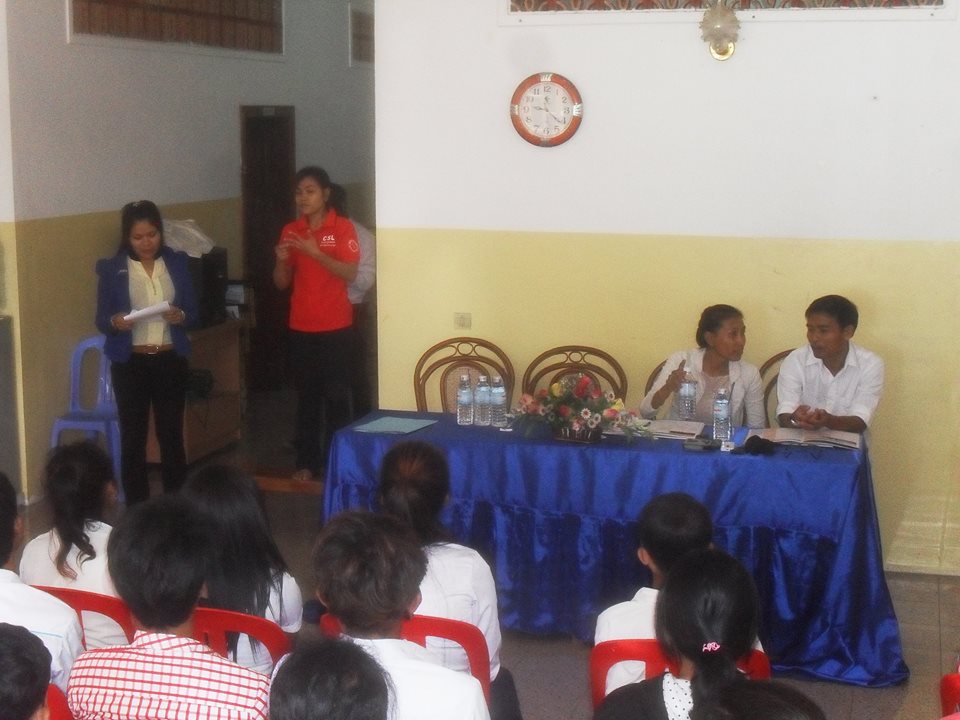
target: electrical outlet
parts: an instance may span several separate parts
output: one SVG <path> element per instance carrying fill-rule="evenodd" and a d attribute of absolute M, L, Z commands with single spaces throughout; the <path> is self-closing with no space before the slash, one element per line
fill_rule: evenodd
<path fill-rule="evenodd" d="M 472 317 L 471 313 L 466 313 L 458 312 L 454 314 L 454 327 L 457 329 L 470 329 L 472 326 Z"/>

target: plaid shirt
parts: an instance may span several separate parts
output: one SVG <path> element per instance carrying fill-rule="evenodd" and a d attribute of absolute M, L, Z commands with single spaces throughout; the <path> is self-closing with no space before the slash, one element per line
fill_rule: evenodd
<path fill-rule="evenodd" d="M 69 679 L 67 695 L 71 712 L 77 720 L 264 720 L 268 717 L 269 678 L 228 661 L 194 639 L 165 634 L 138 632 L 132 643 L 124 646 L 100 648 L 83 653 L 75 662 Z"/>

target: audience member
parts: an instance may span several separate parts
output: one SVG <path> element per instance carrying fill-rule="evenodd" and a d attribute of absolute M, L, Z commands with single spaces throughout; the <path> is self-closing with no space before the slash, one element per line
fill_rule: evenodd
<path fill-rule="evenodd" d="M 6 720 L 47 720 L 46 695 L 51 675 L 51 656 L 41 641 L 25 628 L 0 622 L 0 709 L 0 716 Z"/>
<path fill-rule="evenodd" d="M 400 639 L 401 624 L 416 610 L 420 600 L 419 586 L 426 572 L 427 560 L 412 531 L 393 518 L 360 512 L 347 512 L 332 518 L 320 533 L 314 553 L 319 598 L 343 624 L 345 634 L 377 660 L 390 677 L 394 691 L 391 698 L 395 720 L 483 720 L 490 717 L 481 688 L 473 676 L 443 667 L 432 653 L 416 644 Z"/>
<path fill-rule="evenodd" d="M 694 708 L 690 715 L 692 720 L 753 720 L 759 718 L 763 720 L 827 720 L 824 712 L 807 696 L 785 683 L 762 680 L 751 681 L 744 678 L 737 678 L 730 683 L 720 688 L 710 701 Z"/>
<path fill-rule="evenodd" d="M 14 571 L 13 551 L 23 540 L 23 522 L 17 511 L 17 501 L 16 492 L 5 474 L 0 473 L 0 567 L 0 622 L 22 626 L 37 636 L 47 648 L 51 657 L 50 670 L 51 681 L 65 691 L 70 672 L 76 658 L 83 651 L 81 627 L 76 612 L 56 598 L 24 583 Z"/>
<path fill-rule="evenodd" d="M 205 519 L 216 541 L 217 556 L 207 578 L 205 603 L 210 606 L 264 617 L 276 623 L 288 634 L 300 631 L 303 611 L 301 592 L 273 539 L 255 481 L 239 469 L 224 465 L 211 465 L 200 470 L 187 481 L 182 493 Z M 269 652 L 260 642 L 246 636 L 233 635 L 228 639 L 229 657 L 241 665 L 269 674 L 274 667 Z"/>
<path fill-rule="evenodd" d="M 348 641 L 327 640 L 310 647 L 296 650 L 282 661 L 273 680 L 270 693 L 270 720 L 387 720 L 389 705 L 388 681 L 384 671 L 367 652 Z"/>
<path fill-rule="evenodd" d="M 695 337 L 699 349 L 673 353 L 668 359 L 641 404 L 640 412 L 644 417 L 653 418 L 664 403 L 678 392 L 683 381 L 688 376 L 697 383 L 694 416 L 690 419 L 709 424 L 713 421 L 713 398 L 722 387 L 730 392 L 731 426 L 765 427 L 766 417 L 763 402 L 763 388 L 758 369 L 741 359 L 746 343 L 746 331 L 742 313 L 735 307 L 720 304 L 707 307 L 702 311 Z M 666 416 L 670 419 L 682 419 L 679 403 L 672 401 Z"/>
<path fill-rule="evenodd" d="M 707 549 L 712 544 L 713 524 L 707 508 L 685 493 L 668 493 L 654 498 L 642 509 L 637 522 L 637 556 L 640 562 L 649 569 L 652 577 L 652 587 L 642 587 L 631 600 L 614 605 L 602 612 L 597 619 L 595 642 L 623 639 L 650 639 L 655 637 L 654 617 L 657 598 L 665 576 L 679 559 L 691 551 Z M 615 664 L 608 673 L 606 684 L 606 694 L 624 685 L 644 680 L 645 663 L 637 661 L 629 661 Z"/>
<path fill-rule="evenodd" d="M 103 521 L 118 501 L 111 458 L 94 443 L 88 441 L 56 447 L 51 452 L 45 468 L 44 489 L 53 514 L 53 529 L 36 537 L 25 546 L 20 563 L 20 578 L 28 584 L 70 588 L 112 596 L 117 596 L 107 568 L 107 543 L 112 527 Z M 117 623 L 98 613 L 83 612 L 83 628 L 86 648 L 126 644 L 126 636 Z"/>
<path fill-rule="evenodd" d="M 214 540 L 198 514 L 184 498 L 170 494 L 130 507 L 115 526 L 108 544 L 109 569 L 121 598 L 126 602 L 139 629 L 132 643 L 125 646 L 94 649 L 81 654 L 73 668 L 67 694 L 71 711 L 77 720 L 200 720 L 228 717 L 238 720 L 267 718 L 269 679 L 260 673 L 238 666 L 192 638 L 192 615 L 215 555 L 213 547 Z"/>
<path fill-rule="evenodd" d="M 867 429 L 881 397 L 884 380 L 884 362 L 878 355 L 853 343 L 852 339 L 858 326 L 859 315 L 856 305 L 846 298 L 838 295 L 827 295 L 813 301 L 806 310 L 807 344 L 791 352 L 781 363 L 777 386 L 778 401 L 777 415 L 780 426 L 807 429 L 822 428 L 860 433 Z"/>
<path fill-rule="evenodd" d="M 490 712 L 493 720 L 522 717 L 513 676 L 500 665 L 501 633 L 498 614 L 496 589 L 490 567 L 475 550 L 455 543 L 441 522 L 440 515 L 450 493 L 449 469 L 444 455 L 439 449 L 426 443 L 411 441 L 394 446 L 384 457 L 380 473 L 379 502 L 383 511 L 399 520 L 414 531 L 427 557 L 426 575 L 420 585 L 421 601 L 417 614 L 460 620 L 478 627 L 486 639 L 490 660 Z M 438 639 L 430 639 L 427 647 L 439 653 L 445 667 L 468 673 L 470 668 L 465 651 L 458 644 Z"/>
<path fill-rule="evenodd" d="M 753 581 L 746 569 L 734 558 L 718 550 L 709 549 L 691 552 L 677 562 L 665 579 L 656 604 L 655 624 L 656 636 L 666 654 L 679 662 L 678 676 L 667 671 L 664 675 L 622 687 L 609 695 L 595 713 L 595 720 L 688 720 L 692 708 L 710 702 L 719 688 L 740 676 L 735 663 L 748 654 L 756 638 L 758 618 L 757 595 Z"/>

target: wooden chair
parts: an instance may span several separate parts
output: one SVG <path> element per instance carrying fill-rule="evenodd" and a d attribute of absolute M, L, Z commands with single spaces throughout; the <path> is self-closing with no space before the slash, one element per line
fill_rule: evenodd
<path fill-rule="evenodd" d="M 417 410 L 421 412 L 428 411 L 427 386 L 436 383 L 440 401 L 440 407 L 443 412 L 456 412 L 456 392 L 460 375 L 464 373 L 469 374 L 473 383 L 480 374 L 490 376 L 499 375 L 503 380 L 507 395 L 507 403 L 510 408 L 515 381 L 515 374 L 513 366 L 506 354 L 496 345 L 480 338 L 462 336 L 446 339 L 432 346 L 419 358 L 414 373 L 414 386 Z M 439 377 L 434 381 L 433 376 L 439 372 Z"/>
<path fill-rule="evenodd" d="M 675 674 L 679 671 L 677 663 L 665 655 L 656 639 L 627 639 L 601 642 L 592 649 L 589 662 L 589 667 L 592 701 L 595 709 L 604 701 L 608 670 L 619 662 L 630 661 L 641 661 L 645 663 L 645 677 L 649 678 L 661 675 L 668 669 Z M 737 665 L 750 679 L 768 679 L 772 676 L 769 659 L 764 652 L 752 649 L 751 654 Z"/>
<path fill-rule="evenodd" d="M 777 353 L 765 361 L 761 366 L 759 370 L 764 389 L 763 399 L 767 425 L 769 427 L 776 427 L 776 408 L 777 402 L 776 389 L 779 372 L 780 363 L 793 349 L 789 349 Z"/>
<path fill-rule="evenodd" d="M 452 619 L 421 615 L 414 615 L 403 623 L 401 630 L 401 638 L 425 647 L 428 636 L 451 641 L 461 646 L 467 654 L 471 674 L 479 681 L 485 697 L 489 702 L 490 684 L 490 660 L 486 641 L 481 631 L 472 624 Z M 330 613 L 326 613 L 320 617 L 319 625 L 322 635 L 334 638 L 339 637 L 343 632 L 343 627 L 338 618 Z"/>
<path fill-rule="evenodd" d="M 56 597 L 76 611 L 81 627 L 84 631 L 83 642 L 86 648 L 86 640 L 83 613 L 96 613 L 106 616 L 118 624 L 123 631 L 129 643 L 133 639 L 136 629 L 130 610 L 120 598 L 69 588 L 35 585 L 36 589 L 43 591 Z"/>
<path fill-rule="evenodd" d="M 291 649 L 289 637 L 276 623 L 261 617 L 216 608 L 196 607 L 193 616 L 193 638 L 205 644 L 220 655 L 227 657 L 228 651 L 228 633 L 244 633 L 262 643 L 268 651 L 274 664 Z"/>
<path fill-rule="evenodd" d="M 666 359 L 657 365 L 650 374 L 647 379 L 644 391 L 644 397 L 650 392 L 657 378 L 665 365 Z"/>
<path fill-rule="evenodd" d="M 607 352 L 590 346 L 568 345 L 553 348 L 542 353 L 533 360 L 525 371 L 521 385 L 523 392 L 533 394 L 541 384 L 549 386 L 565 377 L 582 374 L 589 377 L 600 386 L 611 389 L 618 398 L 625 399 L 628 385 L 626 374 L 620 364 Z"/>
<path fill-rule="evenodd" d="M 46 705 L 49 712 L 49 720 L 74 720 L 69 708 L 66 697 L 62 690 L 54 684 L 49 684 L 46 695 Z"/>
<path fill-rule="evenodd" d="M 946 674 L 941 678 L 940 687 L 941 711 L 944 716 L 960 711 L 960 672 Z"/>

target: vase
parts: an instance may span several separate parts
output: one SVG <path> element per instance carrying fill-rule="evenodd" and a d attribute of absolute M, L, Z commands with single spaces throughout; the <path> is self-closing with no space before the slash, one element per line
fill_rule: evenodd
<path fill-rule="evenodd" d="M 553 429 L 554 438 L 561 441 L 582 443 L 587 444 L 598 443 L 601 439 L 602 435 L 602 431 L 601 427 L 590 428 L 586 427 L 576 430 L 569 426 L 558 427 Z"/>

